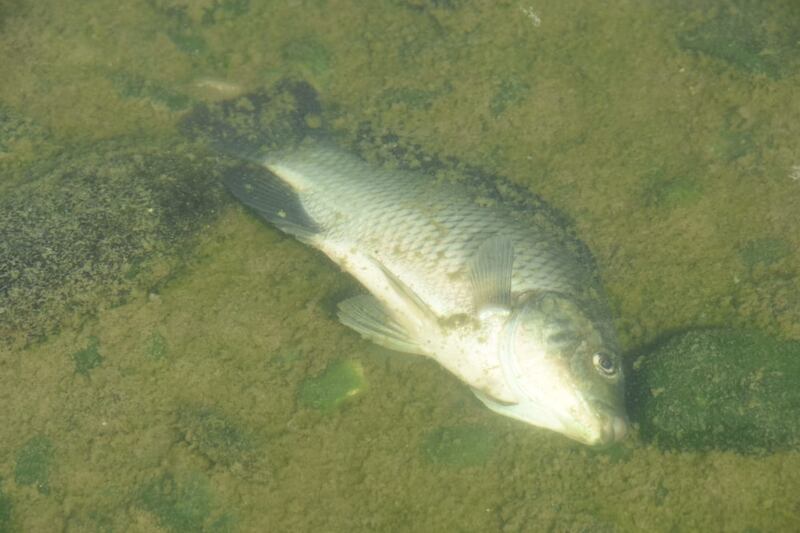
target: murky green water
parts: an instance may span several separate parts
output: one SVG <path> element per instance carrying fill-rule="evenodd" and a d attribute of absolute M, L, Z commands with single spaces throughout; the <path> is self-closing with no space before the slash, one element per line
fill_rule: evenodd
<path fill-rule="evenodd" d="M 356 287 L 321 255 L 262 224 L 235 205 L 219 187 L 212 157 L 182 139 L 176 125 L 195 103 L 224 99 L 291 77 L 310 80 L 342 130 L 392 134 L 433 154 L 475 165 L 535 191 L 569 215 L 598 260 L 629 361 L 672 332 L 708 326 L 758 330 L 776 338 L 800 340 L 800 11 L 795 2 L 474 2 L 466 0 L 393 0 L 46 2 L 0 1 L 0 301 L 0 531 L 797 531 L 800 527 L 800 451 L 795 447 L 756 454 L 721 451 L 664 450 L 635 436 L 613 451 L 594 451 L 484 410 L 468 389 L 432 362 L 386 352 L 361 340 L 336 322 L 333 305 Z"/>

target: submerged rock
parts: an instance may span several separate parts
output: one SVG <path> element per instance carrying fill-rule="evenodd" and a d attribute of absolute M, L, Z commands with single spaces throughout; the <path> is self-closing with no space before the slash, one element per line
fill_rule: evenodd
<path fill-rule="evenodd" d="M 632 416 L 639 423 L 641 437 L 667 449 L 690 450 L 720 449 L 748 453 L 767 453 L 796 446 L 800 439 L 800 342 L 779 340 L 761 333 L 719 329 L 690 331 L 673 337 L 639 359 L 635 364 L 629 394 Z"/>
<path fill-rule="evenodd" d="M 0 200 L 0 341 L 31 341 L 40 339 L 56 329 L 71 314 L 91 313 L 102 306 L 122 302 L 133 288 L 144 282 L 152 290 L 177 267 L 182 245 L 214 219 L 227 199 L 220 182 L 224 166 L 211 154 L 198 154 L 189 145 L 178 143 L 157 146 L 121 141 L 93 146 L 91 150 L 66 151 L 57 158 L 21 170 L 15 187 Z"/>

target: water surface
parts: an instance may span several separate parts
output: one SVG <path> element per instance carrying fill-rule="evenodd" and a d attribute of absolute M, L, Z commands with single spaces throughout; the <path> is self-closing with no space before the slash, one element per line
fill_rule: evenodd
<path fill-rule="evenodd" d="M 391 134 L 440 157 L 462 161 L 534 191 L 568 215 L 595 255 L 617 317 L 617 328 L 629 360 L 669 333 L 703 325 L 758 329 L 780 338 L 800 340 L 800 110 L 800 9 L 792 2 L 478 2 L 459 0 L 133 1 L 41 2 L 0 2 L 0 184 L 2 229 L 25 227 L 26 240 L 5 233 L 0 274 L 0 531 L 796 531 L 800 526 L 800 454 L 796 448 L 763 455 L 663 450 L 634 436 L 622 447 L 598 452 L 489 413 L 460 382 L 432 362 L 375 348 L 335 321 L 334 304 L 357 288 L 324 257 L 264 225 L 230 201 L 215 181 L 212 158 L 182 140 L 176 125 L 195 103 L 229 98 L 292 76 L 312 82 L 342 131 Z"/>

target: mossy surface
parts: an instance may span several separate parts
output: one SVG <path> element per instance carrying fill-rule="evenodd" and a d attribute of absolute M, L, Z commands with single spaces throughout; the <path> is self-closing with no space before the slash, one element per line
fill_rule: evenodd
<path fill-rule="evenodd" d="M 15 482 L 20 485 L 34 487 L 41 493 L 46 494 L 50 492 L 49 478 L 52 464 L 54 449 L 50 439 L 42 435 L 37 435 L 26 442 L 22 448 L 17 452 L 14 473 Z"/>
<path fill-rule="evenodd" d="M 167 340 L 165 336 L 158 332 L 153 332 L 146 341 L 146 353 L 147 357 L 153 360 L 161 360 L 167 357 L 169 353 L 169 349 Z"/>
<path fill-rule="evenodd" d="M 85 376 L 89 375 L 90 371 L 101 364 L 103 360 L 103 356 L 100 354 L 99 347 L 99 340 L 95 337 L 91 337 L 88 342 L 88 345 L 84 349 L 74 352 L 71 356 L 74 362 L 76 372 Z"/>
<path fill-rule="evenodd" d="M 245 463 L 252 462 L 255 449 L 253 438 L 247 431 L 229 417 L 214 408 L 195 408 L 185 407 L 178 414 L 178 427 L 184 439 L 192 449 L 200 453 L 216 464 L 220 464 L 229 467 L 236 463 Z"/>
<path fill-rule="evenodd" d="M 703 54 L 724 62 L 735 68 L 755 74 L 761 74 L 775 78 L 789 75 L 800 66 L 800 21 L 797 17 L 800 11 L 795 3 L 789 15 L 780 9 L 771 10 L 756 0 L 729 0 L 717 3 L 691 3 L 695 7 L 699 7 L 703 17 L 699 23 L 687 24 L 688 28 L 678 33 L 678 42 L 682 48 Z"/>
<path fill-rule="evenodd" d="M 469 425 L 462 425 L 437 428 L 429 433 L 423 440 L 422 449 L 424 456 L 432 463 L 458 467 L 480 466 L 485 464 L 490 459 L 495 447 L 495 436 L 485 427 Z"/>
<path fill-rule="evenodd" d="M 138 499 L 139 506 L 154 515 L 161 526 L 168 530 L 179 533 L 203 531 L 225 533 L 235 531 L 235 521 L 233 516 L 217 509 L 212 482 L 200 472 L 187 472 L 177 475 L 168 473 L 144 485 L 139 492 Z"/>
<path fill-rule="evenodd" d="M 791 255 L 792 251 L 791 245 L 786 239 L 766 237 L 752 240 L 747 242 L 740 248 L 739 253 L 742 260 L 748 268 L 752 268 L 760 264 L 766 266 L 771 265 Z"/>
<path fill-rule="evenodd" d="M 118 142 L 61 155 L 55 165 L 46 164 L 31 166 L 27 171 L 32 179 L 0 199 L 0 265 L 0 312 L 0 340 L 38 340 L 52 332 L 71 312 L 85 315 L 97 310 L 96 298 L 118 303 L 124 302 L 126 295 L 144 282 L 154 285 L 178 254 L 183 243 L 215 216 L 216 209 L 227 200 L 219 183 L 220 169 L 180 147 L 125 147 Z M 133 269 L 137 275 L 126 276 Z"/>
<path fill-rule="evenodd" d="M 283 58 L 287 63 L 295 65 L 313 75 L 323 75 L 329 70 L 331 61 L 331 55 L 327 48 L 315 38 L 307 38 L 289 42 L 284 47 L 282 52 Z"/>
<path fill-rule="evenodd" d="M 122 71 L 112 72 L 107 73 L 107 78 L 112 81 L 115 87 L 123 98 L 142 98 L 147 99 L 155 104 L 164 106 L 171 111 L 180 111 L 188 108 L 191 103 L 191 98 L 186 95 L 162 85 L 157 84 L 144 78 Z"/>
<path fill-rule="evenodd" d="M 35 121 L 12 109 L 7 108 L 0 103 L 0 172 L 4 178 L 0 180 L 0 194 L 5 194 L 20 184 L 26 182 L 28 178 L 22 170 L 28 168 L 34 161 L 49 160 L 57 156 L 59 148 L 48 131 Z"/>
<path fill-rule="evenodd" d="M 10 498 L 3 492 L 1 484 L 0 487 L 0 533 L 12 533 L 12 510 L 13 506 Z M 0 479 L 0 484 L 2 483 L 2 479 Z"/>
<path fill-rule="evenodd" d="M 795 447 L 800 441 L 800 388 L 796 385 L 800 371 L 800 342 L 778 340 L 761 333 L 732 330 L 700 330 L 684 333 L 668 340 L 639 359 L 632 381 L 631 401 L 635 418 L 641 425 L 641 436 L 666 448 L 687 450 L 732 450 L 745 453 L 772 452 Z"/>
<path fill-rule="evenodd" d="M 644 205 L 667 209 L 687 206 L 702 198 L 702 183 L 686 169 L 671 171 L 661 168 L 657 168 L 646 174 L 643 179 L 645 184 L 643 199 Z"/>
<path fill-rule="evenodd" d="M 797 213 L 799 121 L 796 1 L 680 0 L 672 2 L 470 2 L 462 0 L 308 0 L 288 2 L 151 0 L 66 2 L 10 0 L 0 6 L 0 337 L 0 399 L 3 405 L 0 476 L 14 531 L 159 531 L 229 529 L 297 531 L 799 531 L 800 454 L 779 435 L 758 450 L 724 437 L 725 450 L 675 438 L 669 447 L 635 433 L 615 451 L 591 451 L 561 436 L 489 413 L 461 382 L 429 360 L 388 353 L 365 342 L 336 322 L 335 303 L 358 292 L 355 283 L 322 256 L 229 203 L 220 183 L 234 163 L 200 142 L 237 109 L 237 126 L 223 131 L 233 148 L 284 147 L 300 123 L 313 130 L 330 127 L 368 161 L 414 170 L 431 179 L 479 186 L 483 203 L 510 202 L 530 214 L 550 205 L 590 249 L 609 295 L 624 353 L 633 356 L 672 330 L 725 325 L 800 340 L 800 231 Z M 357 360 L 370 380 L 357 399 L 325 412 L 300 400 L 302 386 L 340 360 Z M 30 436 L 46 434 L 53 446 L 47 494 L 15 481 L 16 458 Z M 69 355 L 85 349 L 94 334 L 104 361 L 83 380 Z M 269 100 L 274 87 L 303 78 L 320 98 Z M 185 125 L 204 107 L 208 113 L 187 142 Z M 485 428 L 484 436 L 470 434 L 465 428 Z"/>

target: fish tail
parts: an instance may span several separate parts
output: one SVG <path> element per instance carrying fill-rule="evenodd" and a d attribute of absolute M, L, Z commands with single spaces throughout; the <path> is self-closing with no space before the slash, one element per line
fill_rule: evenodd
<path fill-rule="evenodd" d="M 302 241 L 307 242 L 322 231 L 322 227 L 307 213 L 297 192 L 287 183 L 268 169 L 260 165 L 243 163 L 230 168 L 225 172 L 224 182 L 229 191 L 240 201 L 263 218 L 283 231 L 292 235 Z"/>
<path fill-rule="evenodd" d="M 199 104 L 181 121 L 179 128 L 184 135 L 192 140 L 204 143 L 220 153 L 233 158 L 225 172 L 224 183 L 233 195 L 263 218 L 280 229 L 307 242 L 322 229 L 307 213 L 296 191 L 292 186 L 264 166 L 264 160 L 269 155 L 291 149 L 312 133 L 310 116 L 321 116 L 321 108 L 316 90 L 305 81 L 284 80 L 269 89 L 261 89 L 234 99 L 210 104 Z"/>

